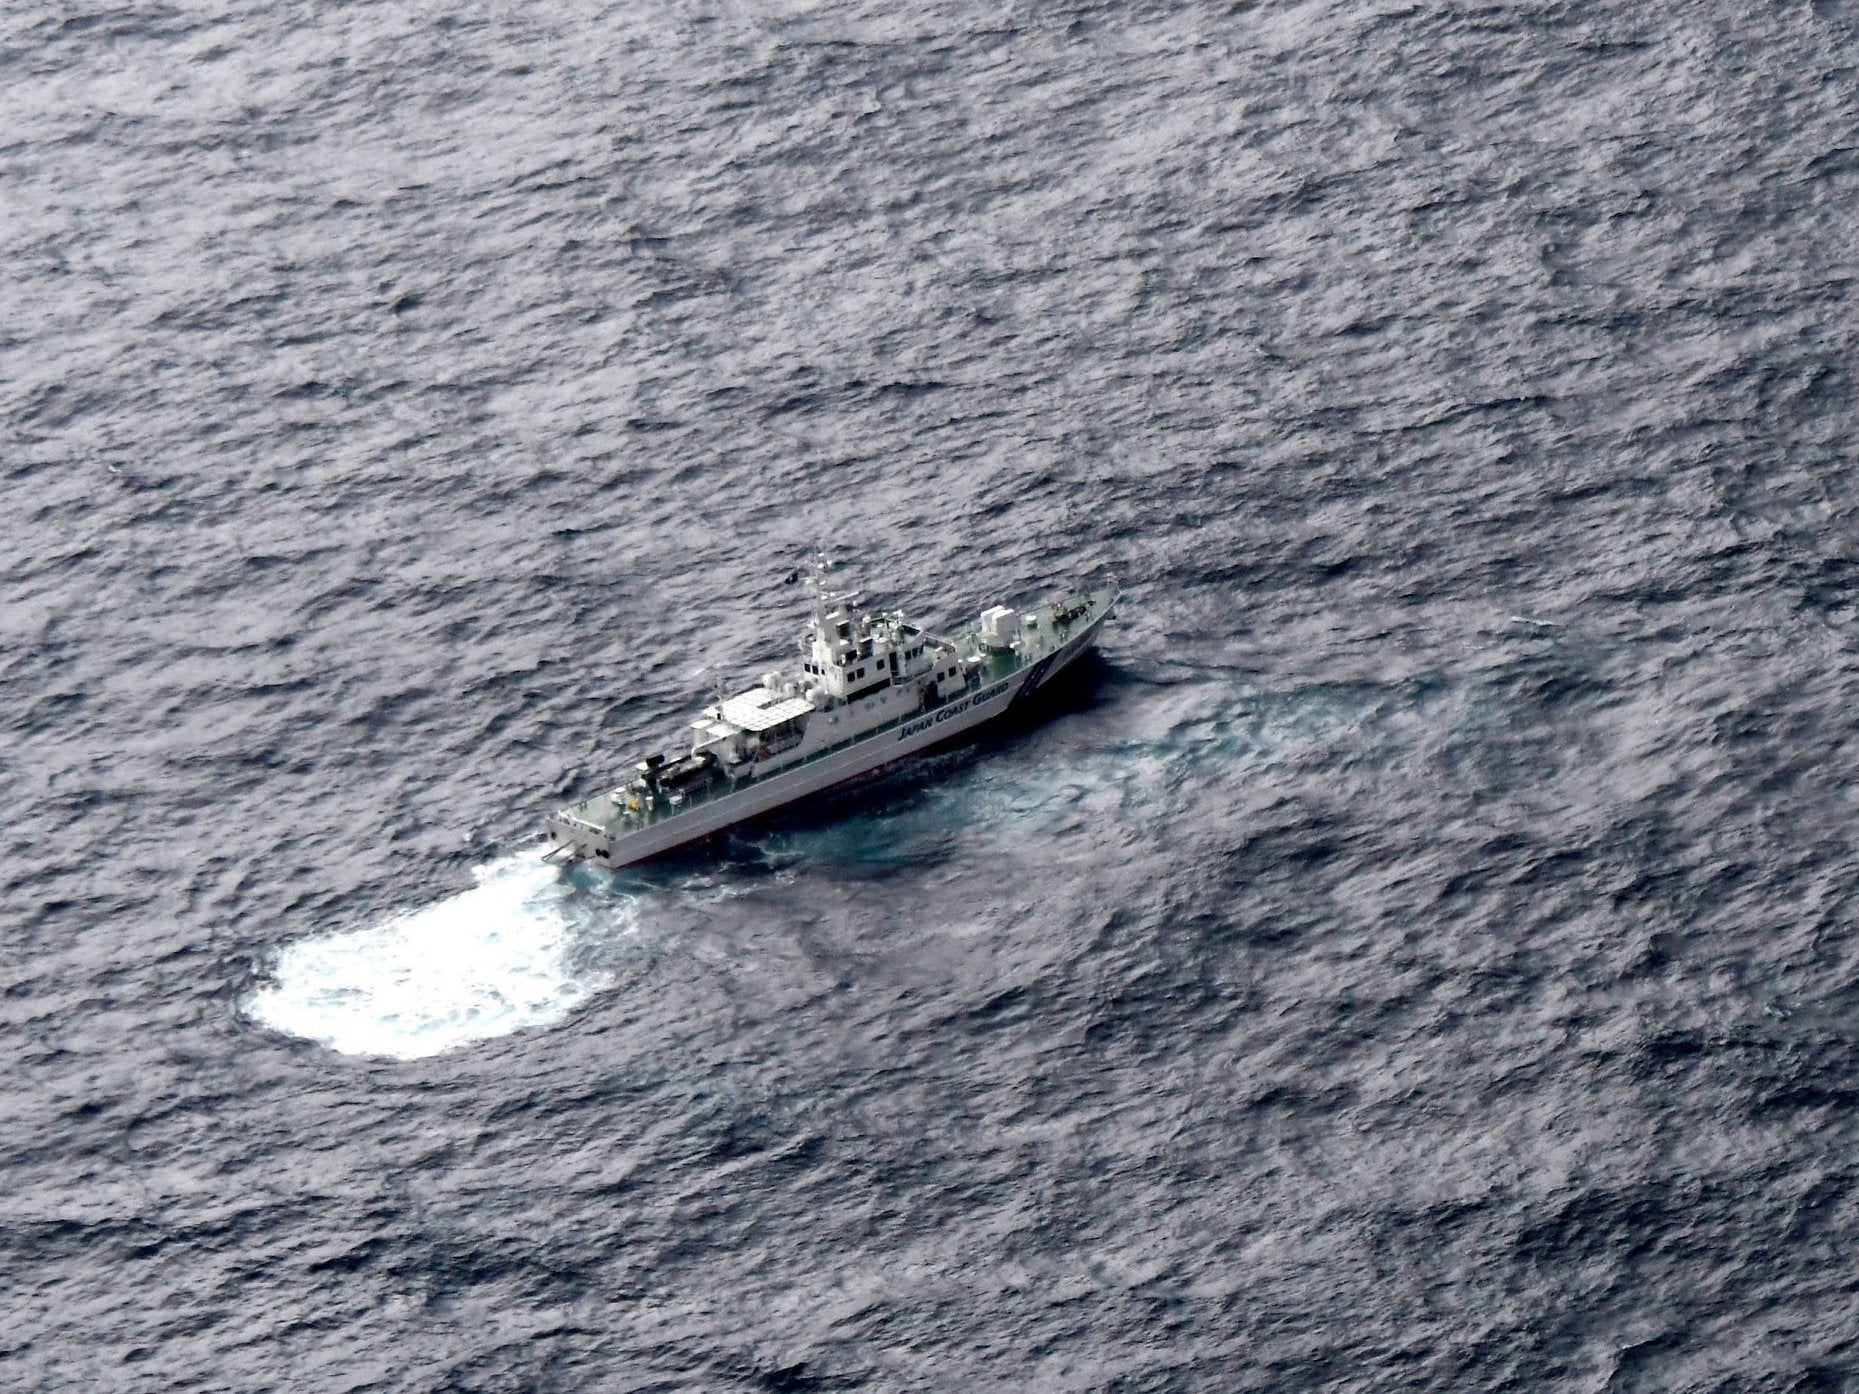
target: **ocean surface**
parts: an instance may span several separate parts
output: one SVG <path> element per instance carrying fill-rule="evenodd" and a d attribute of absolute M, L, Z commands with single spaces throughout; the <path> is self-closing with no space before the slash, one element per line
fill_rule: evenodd
<path fill-rule="evenodd" d="M 56 1 L 0 11 L 0 874 L 0 1387 L 8 1391 L 1831 1391 L 1859 1380 L 1859 408 L 1859 6 L 1845 3 L 759 4 L 495 5 Z M 1111 574 L 1127 593 L 1097 657 L 1027 722 L 661 865 L 619 875 L 539 863 L 539 820 L 678 734 L 719 673 L 745 685 L 792 650 L 805 602 L 783 579 L 818 544 L 875 602 L 955 630 L 989 604 Z"/>

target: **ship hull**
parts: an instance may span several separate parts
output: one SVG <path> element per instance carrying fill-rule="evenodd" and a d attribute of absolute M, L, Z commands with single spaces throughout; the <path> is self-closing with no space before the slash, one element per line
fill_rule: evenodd
<path fill-rule="evenodd" d="M 618 869 L 670 852 L 854 780 L 973 731 L 1000 717 L 1090 650 L 1106 618 L 1105 614 L 1039 661 L 991 685 L 849 747 L 788 772 L 775 774 L 654 826 L 609 836 L 585 826 L 557 830 L 557 841 L 600 866 Z"/>

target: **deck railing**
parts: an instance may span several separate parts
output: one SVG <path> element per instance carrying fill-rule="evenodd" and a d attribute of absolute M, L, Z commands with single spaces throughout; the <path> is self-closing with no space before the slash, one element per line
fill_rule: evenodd
<path fill-rule="evenodd" d="M 753 787 L 764 779 L 777 777 L 803 768 L 925 715 L 927 709 L 917 708 L 811 752 L 799 760 L 784 764 L 762 776 L 752 772 L 726 784 L 715 780 L 700 793 L 686 796 L 677 804 L 645 805 L 638 812 L 640 821 L 635 826 L 646 827 L 706 805 L 713 800 Z M 1028 657 L 1017 651 L 987 651 L 984 666 L 963 689 L 950 695 L 939 707 L 1018 672 L 1046 657 L 1069 641 L 1079 615 L 1093 616 L 1085 627 L 1095 622 L 1095 600 L 1065 622 L 1052 624 L 1055 643 Z M 574 807 L 577 811 L 600 798 L 614 798 L 607 792 Z M 598 827 L 588 819 L 576 819 L 591 827 Z"/>

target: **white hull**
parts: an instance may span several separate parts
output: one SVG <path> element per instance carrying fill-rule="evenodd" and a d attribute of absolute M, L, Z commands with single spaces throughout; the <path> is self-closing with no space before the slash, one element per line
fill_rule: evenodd
<path fill-rule="evenodd" d="M 1005 713 L 1016 702 L 1073 662 L 1092 645 L 1103 622 L 1102 617 L 1043 659 L 965 698 L 958 698 L 933 711 L 784 773 L 774 774 L 663 822 L 612 837 L 606 855 L 600 855 L 596 864 L 615 868 L 630 865 L 701 839 L 916 754 L 979 727 Z"/>

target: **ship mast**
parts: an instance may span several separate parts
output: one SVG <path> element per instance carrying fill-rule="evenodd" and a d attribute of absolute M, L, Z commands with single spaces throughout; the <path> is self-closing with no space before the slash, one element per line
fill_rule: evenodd
<path fill-rule="evenodd" d="M 816 635 L 823 630 L 827 605 L 832 597 L 825 587 L 825 576 L 829 563 L 823 549 L 816 548 L 811 559 L 808 576 L 808 587 L 812 602 L 813 622 Z"/>

